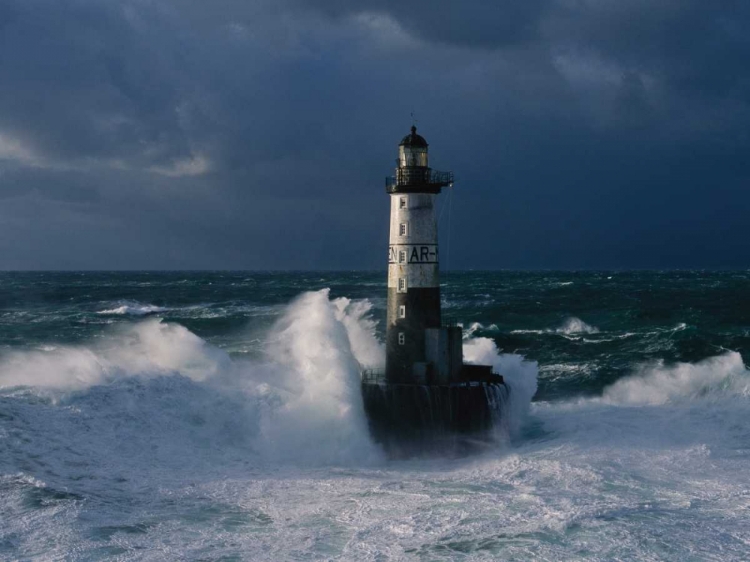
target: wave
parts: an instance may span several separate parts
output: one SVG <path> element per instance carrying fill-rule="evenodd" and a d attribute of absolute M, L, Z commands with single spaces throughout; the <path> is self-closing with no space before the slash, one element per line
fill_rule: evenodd
<path fill-rule="evenodd" d="M 738 353 L 727 352 L 692 363 L 668 364 L 657 362 L 642 366 L 605 389 L 601 396 L 533 403 L 525 437 L 508 460 L 497 461 L 498 470 L 493 475 L 505 482 L 517 483 L 508 501 L 531 497 L 544 508 L 524 519 L 537 532 L 548 533 L 552 524 L 555 544 L 563 544 L 570 532 L 588 534 L 586 541 L 600 551 L 585 557 L 600 559 L 654 558 L 654 546 L 667 533 L 675 547 L 665 555 L 667 559 L 710 558 L 713 552 L 721 552 L 724 559 L 747 560 L 748 542 L 733 539 L 743 534 L 749 480 L 745 468 L 750 458 L 750 433 L 747 422 L 750 411 L 750 375 Z M 622 535 L 622 528 L 638 529 L 637 537 Z M 574 556 L 562 549 L 554 555 L 564 560 Z"/>
<path fill-rule="evenodd" d="M 599 333 L 599 329 L 586 323 L 580 319 L 575 317 L 567 318 L 560 327 L 556 329 L 556 333 L 569 335 L 576 334 L 595 334 Z"/>
<path fill-rule="evenodd" d="M 169 310 L 168 308 L 147 304 L 130 301 L 121 301 L 117 307 L 98 311 L 97 314 L 106 315 L 119 315 L 142 316 L 158 313 L 165 312 Z"/>
<path fill-rule="evenodd" d="M 732 351 L 694 363 L 677 363 L 673 365 L 667 365 L 662 361 L 640 367 L 636 373 L 616 382 L 605 390 L 602 398 L 606 403 L 622 405 L 660 405 L 728 394 L 745 397 L 750 396 L 750 376 L 740 354 Z"/>
<path fill-rule="evenodd" d="M 95 420 L 86 438 L 116 458 L 120 456 L 106 429 L 116 424 L 123 432 L 116 441 L 139 443 L 145 434 L 154 437 L 157 449 L 173 450 L 180 442 L 187 447 L 176 456 L 194 455 L 194 439 L 183 437 L 194 429 L 192 420 L 200 420 L 201 433 L 226 444 L 222 434 L 234 435 L 236 443 L 245 443 L 249 435 L 255 459 L 298 461 L 308 464 L 357 462 L 380 457 L 377 449 L 370 441 L 359 390 L 359 361 L 382 360 L 382 350 L 373 332 L 374 324 L 366 318 L 370 307 L 365 303 L 329 299 L 328 290 L 304 294 L 290 304 L 268 335 L 265 356 L 260 360 L 234 360 L 181 325 L 150 319 L 112 329 L 98 341 L 86 346 L 59 346 L 48 351 L 19 351 L 5 354 L 0 364 L 0 387 L 5 395 L 31 392 L 55 404 L 78 408 Z M 137 413 L 137 423 L 128 424 L 119 419 L 129 410 Z M 51 435 L 57 431 L 51 426 L 43 433 Z M 226 431 L 235 419 L 238 428 Z M 48 423 L 39 417 L 35 422 Z"/>
<path fill-rule="evenodd" d="M 539 368 L 536 362 L 526 360 L 523 356 L 516 354 L 504 354 L 500 352 L 492 339 L 479 337 L 465 341 L 463 347 L 464 358 L 466 362 L 474 364 L 492 365 L 497 373 L 501 374 L 511 390 L 509 403 L 510 409 L 505 418 L 512 433 L 516 435 L 526 421 L 532 399 L 537 390 L 537 381 Z"/>
<path fill-rule="evenodd" d="M 269 458 L 292 461 L 300 459 L 312 460 L 323 459 L 327 462 L 358 462 L 379 457 L 379 451 L 370 440 L 360 389 L 360 363 L 376 358 L 375 364 L 384 364 L 382 350 L 375 336 L 372 323 L 364 320 L 369 305 L 339 299 L 331 303 L 328 288 L 320 291 L 306 293 L 297 298 L 273 328 L 267 351 L 266 380 L 256 389 L 270 407 L 263 410 L 264 439 L 259 445 Z"/>
<path fill-rule="evenodd" d="M 554 329 L 520 329 L 511 331 L 512 334 L 556 334 L 564 336 L 574 336 L 582 334 L 597 334 L 601 331 L 596 327 L 588 324 L 582 320 L 576 317 L 569 317 L 558 327 Z"/>
<path fill-rule="evenodd" d="M 88 345 L 69 346 L 62 345 L 5 353 L 0 360 L 0 399 L 24 395 L 35 396 L 56 407 L 28 422 L 29 427 L 43 426 L 45 439 L 62 429 L 48 424 L 76 426 L 77 420 L 64 417 L 57 406 L 82 412 L 90 421 L 84 437 L 92 446 L 86 455 L 122 458 L 121 443 L 141 443 L 147 435 L 158 458 L 169 465 L 172 458 L 200 455 L 200 451 L 221 457 L 240 453 L 258 462 L 286 462 L 308 464 L 349 464 L 382 460 L 381 451 L 371 442 L 360 391 L 360 365 L 384 365 L 384 348 L 375 335 L 376 321 L 371 318 L 372 302 L 330 297 L 328 289 L 303 294 L 289 304 L 265 337 L 261 358 L 233 358 L 180 325 L 155 318 L 112 327 Z M 466 361 L 491 364 L 506 377 L 512 393 L 509 417 L 515 429 L 521 425 L 536 387 L 537 366 L 517 355 L 502 355 L 491 339 L 470 337 L 464 344 Z M 118 427 L 117 439 L 112 440 L 111 427 Z"/>
<path fill-rule="evenodd" d="M 463 331 L 463 339 L 468 339 L 472 338 L 476 334 L 482 332 L 500 332 L 498 327 L 495 323 L 486 326 L 478 322 L 474 322 L 469 325 L 469 327 Z"/>

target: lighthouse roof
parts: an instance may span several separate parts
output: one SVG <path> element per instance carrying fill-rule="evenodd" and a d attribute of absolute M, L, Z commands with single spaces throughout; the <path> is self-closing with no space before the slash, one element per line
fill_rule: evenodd
<path fill-rule="evenodd" d="M 428 144 L 424 138 L 416 133 L 416 126 L 411 126 L 411 133 L 405 136 L 402 140 L 399 146 L 414 147 L 423 147 L 427 148 Z"/>

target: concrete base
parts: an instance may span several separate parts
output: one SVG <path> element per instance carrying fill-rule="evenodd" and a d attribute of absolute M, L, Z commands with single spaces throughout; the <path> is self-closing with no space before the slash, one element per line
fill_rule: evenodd
<path fill-rule="evenodd" d="M 494 441 L 494 431 L 505 414 L 509 390 L 505 384 L 474 382 L 463 384 L 440 386 L 362 383 L 362 394 L 372 436 L 392 457 L 407 457 L 423 454 L 464 454 Z"/>

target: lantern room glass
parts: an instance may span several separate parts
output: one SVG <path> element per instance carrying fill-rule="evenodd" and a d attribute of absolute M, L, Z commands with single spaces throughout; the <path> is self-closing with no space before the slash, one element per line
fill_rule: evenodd
<path fill-rule="evenodd" d="M 399 146 L 399 167 L 428 167 L 428 162 L 427 147 L 419 147 Z"/>

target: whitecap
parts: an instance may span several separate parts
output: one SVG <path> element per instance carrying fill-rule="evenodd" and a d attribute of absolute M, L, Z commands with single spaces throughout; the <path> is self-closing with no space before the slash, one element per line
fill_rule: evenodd
<path fill-rule="evenodd" d="M 149 304 L 144 304 L 136 302 L 121 301 L 117 307 L 98 311 L 97 314 L 104 315 L 118 315 L 145 316 L 151 314 L 165 312 L 169 309 Z"/>
<path fill-rule="evenodd" d="M 582 320 L 576 317 L 569 317 L 564 321 L 562 325 L 554 329 L 521 329 L 513 330 L 509 333 L 516 334 L 555 334 L 572 339 L 577 340 L 581 338 L 575 336 L 579 334 L 595 334 L 599 333 L 599 329 L 586 323 Z"/>
<path fill-rule="evenodd" d="M 583 333 L 588 334 L 592 334 L 599 333 L 599 329 L 586 323 L 582 320 L 576 317 L 568 317 L 560 327 L 555 330 L 556 333 L 569 335 L 574 334 L 579 334 Z"/>

